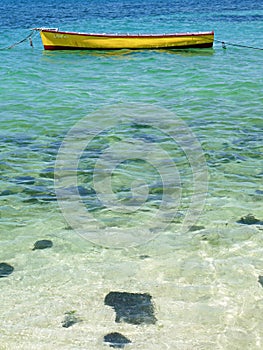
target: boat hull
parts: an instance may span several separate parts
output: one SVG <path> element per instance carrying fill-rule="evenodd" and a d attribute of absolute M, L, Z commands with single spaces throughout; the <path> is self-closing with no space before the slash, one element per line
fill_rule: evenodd
<path fill-rule="evenodd" d="M 155 34 L 149 35 L 137 35 L 99 34 L 95 34 L 72 32 L 64 32 L 56 30 L 39 29 L 43 45 L 45 50 L 111 50 L 128 49 L 132 50 L 149 49 L 174 49 L 197 48 L 209 48 L 213 46 L 214 36 L 214 32 L 181 33 L 175 34 L 163 34 L 159 35 Z"/>

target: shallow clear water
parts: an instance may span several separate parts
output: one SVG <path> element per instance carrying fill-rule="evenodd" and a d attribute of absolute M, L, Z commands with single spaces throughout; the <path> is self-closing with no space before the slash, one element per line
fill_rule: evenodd
<path fill-rule="evenodd" d="M 229 45 L 234 44 L 263 48 L 262 27 L 263 8 L 259 1 L 223 2 L 219 3 L 163 1 L 92 1 L 36 2 L 3 0 L 1 4 L 0 47 L 4 48 L 26 37 L 32 27 L 57 27 L 61 29 L 96 32 L 169 32 L 215 30 L 216 41 L 213 50 L 113 52 L 43 52 L 39 35 L 33 37 L 33 49 L 27 41 L 9 50 L 1 50 L 0 82 L 1 98 L 0 123 L 1 170 L 0 189 L 0 261 L 13 265 L 14 271 L 10 276 L 0 279 L 2 295 L 1 312 L 1 349 L 94 349 L 109 348 L 103 341 L 104 334 L 119 331 L 133 342 L 126 347 L 134 349 L 262 349 L 262 305 L 263 289 L 257 278 L 263 274 L 262 245 L 262 222 L 256 225 L 242 225 L 238 220 L 250 213 L 262 221 L 263 131 L 262 110 L 262 51 Z M 115 311 L 104 303 L 104 297 L 111 291 L 152 294 L 157 324 L 151 325 L 135 325 L 115 322 Z M 67 329 L 61 326 L 65 313 L 74 310 L 81 321 Z M 35 240 L 52 239 L 53 248 L 32 251 Z M 221 41 L 227 42 L 227 50 L 222 49 Z"/>

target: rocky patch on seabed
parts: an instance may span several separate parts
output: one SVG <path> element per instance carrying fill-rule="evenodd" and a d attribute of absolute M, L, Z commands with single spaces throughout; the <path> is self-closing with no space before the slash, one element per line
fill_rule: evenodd
<path fill-rule="evenodd" d="M 14 270 L 14 267 L 6 263 L 2 262 L 1 264 L 0 262 L 0 278 L 6 277 L 10 275 Z"/>
<path fill-rule="evenodd" d="M 32 250 L 44 249 L 51 248 L 53 246 L 53 242 L 51 240 L 47 240 L 45 239 L 43 240 L 39 240 L 34 243 L 34 246 Z"/>
<path fill-rule="evenodd" d="M 245 216 L 240 218 L 237 222 L 237 223 L 249 225 L 263 225 L 263 220 L 257 219 L 254 215 L 250 214 L 248 214 Z"/>
<path fill-rule="evenodd" d="M 115 348 L 124 348 L 124 346 L 132 342 L 127 338 L 121 334 L 116 332 L 112 332 L 114 333 L 110 333 L 104 336 L 104 342 L 109 344 L 110 347 Z"/>
<path fill-rule="evenodd" d="M 111 292 L 107 294 L 104 301 L 106 305 L 113 307 L 116 313 L 116 317 L 115 322 L 124 322 L 136 325 L 145 324 L 156 324 L 156 319 L 154 313 L 154 308 L 151 300 L 152 298 L 150 294 L 145 293 L 143 294 L 139 293 L 117 292 Z"/>

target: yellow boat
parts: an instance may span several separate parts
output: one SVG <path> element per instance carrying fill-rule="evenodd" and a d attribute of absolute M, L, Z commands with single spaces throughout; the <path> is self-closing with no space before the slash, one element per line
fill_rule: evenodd
<path fill-rule="evenodd" d="M 42 41 L 45 50 L 108 50 L 129 49 L 133 50 L 140 49 L 175 49 L 198 48 L 209 48 L 213 46 L 214 38 L 214 31 L 202 32 L 164 34 L 99 34 L 75 32 L 63 31 L 59 31 L 58 29 L 42 28 L 34 28 L 39 31 Z"/>

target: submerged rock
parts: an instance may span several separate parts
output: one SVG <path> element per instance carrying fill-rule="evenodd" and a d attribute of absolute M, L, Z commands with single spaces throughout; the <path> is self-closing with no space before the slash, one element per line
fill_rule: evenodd
<path fill-rule="evenodd" d="M 67 328 L 68 328 L 81 321 L 76 315 L 76 311 L 74 310 L 75 311 L 70 311 L 65 313 L 65 316 L 63 321 L 62 322 L 62 327 Z"/>
<path fill-rule="evenodd" d="M 11 190 L 7 189 L 8 190 L 3 190 L 0 194 L 0 196 L 6 196 L 13 195 L 16 193 Z"/>
<path fill-rule="evenodd" d="M 249 225 L 260 224 L 260 225 L 263 224 L 263 222 L 258 219 L 253 216 L 255 215 L 249 214 L 245 216 L 240 218 L 237 222 L 238 223 Z"/>
<path fill-rule="evenodd" d="M 23 191 L 24 194 L 31 196 L 31 197 L 25 200 L 24 201 L 24 202 L 29 203 L 40 202 L 38 203 L 45 202 L 49 201 L 47 202 L 55 201 L 57 200 L 56 195 L 53 189 L 50 189 L 44 186 L 33 186 L 29 187 L 26 187 Z"/>
<path fill-rule="evenodd" d="M 31 250 L 42 249 L 51 248 L 53 246 L 53 242 L 50 240 L 38 240 L 40 241 L 36 241 L 34 245 L 34 248 Z"/>
<path fill-rule="evenodd" d="M 36 198 L 31 198 L 23 200 L 24 203 L 35 204 L 39 203 L 38 199 Z"/>
<path fill-rule="evenodd" d="M 18 176 L 20 177 L 16 177 L 14 181 L 18 184 L 33 185 L 36 181 L 36 179 L 34 177 L 30 176 Z"/>
<path fill-rule="evenodd" d="M 263 276 L 260 275 L 258 278 L 258 281 L 261 285 L 263 288 Z"/>
<path fill-rule="evenodd" d="M 205 229 L 205 227 L 203 226 L 194 225 L 190 227 L 189 230 L 190 232 L 199 231 Z"/>
<path fill-rule="evenodd" d="M 49 168 L 44 169 L 40 172 L 39 176 L 42 178 L 54 179 L 54 171 L 55 171 L 53 167 L 47 167 Z"/>
<path fill-rule="evenodd" d="M 0 278 L 6 277 L 10 275 L 14 270 L 14 267 L 6 263 L 0 263 Z"/>
<path fill-rule="evenodd" d="M 155 324 L 156 320 L 154 313 L 154 307 L 151 300 L 152 296 L 146 293 L 142 294 L 137 293 L 117 292 L 111 292 L 105 296 L 104 304 L 113 307 L 116 313 L 116 317 L 115 322 L 124 322 L 137 325 L 142 324 Z"/>
<path fill-rule="evenodd" d="M 90 187 L 85 187 L 81 185 L 78 186 L 77 187 L 73 186 L 69 187 L 64 189 L 65 192 L 63 193 L 67 196 L 78 195 L 86 197 L 85 196 L 97 195 L 94 189 Z"/>
<path fill-rule="evenodd" d="M 23 193 L 24 193 L 28 195 L 34 196 L 39 195 L 43 195 L 50 192 L 50 191 L 47 187 L 42 185 L 37 185 L 39 186 L 34 186 L 26 187 L 24 188 Z"/>
<path fill-rule="evenodd" d="M 132 342 L 127 338 L 121 334 L 116 332 L 113 333 L 111 333 L 104 336 L 104 342 L 109 343 L 109 346 L 115 348 L 124 348 L 124 346 Z"/>
<path fill-rule="evenodd" d="M 150 258 L 150 256 L 148 255 L 141 255 L 138 257 L 142 260 L 144 260 Z"/>

